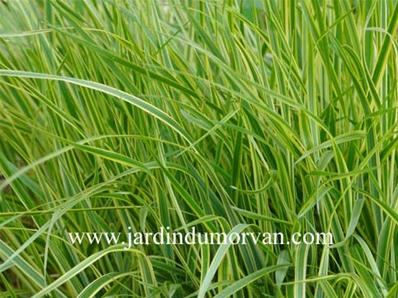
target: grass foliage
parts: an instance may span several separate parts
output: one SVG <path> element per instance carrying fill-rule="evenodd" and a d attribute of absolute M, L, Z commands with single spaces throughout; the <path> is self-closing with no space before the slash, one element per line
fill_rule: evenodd
<path fill-rule="evenodd" d="M 67 1 L 49 0 L 15 0 L 0 2 L 0 253 L 0 290 L 7 297 L 45 296 L 60 297 L 128 296 L 133 297 L 391 297 L 397 297 L 398 236 L 397 125 L 397 51 L 398 1 L 292 0 L 152 1 L 142 0 Z M 157 231 L 161 225 L 184 231 L 193 225 L 206 232 L 234 231 L 301 232 L 333 232 L 334 246 L 300 245 L 237 245 L 229 246 L 192 245 L 138 246 L 126 252 L 118 246 L 94 245 L 73 246 L 64 238 L 67 231 L 126 231 L 130 225 L 134 231 Z"/>

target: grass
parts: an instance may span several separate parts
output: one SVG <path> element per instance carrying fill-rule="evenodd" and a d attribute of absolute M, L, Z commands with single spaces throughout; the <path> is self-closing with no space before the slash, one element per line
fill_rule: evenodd
<path fill-rule="evenodd" d="M 161 297 L 375 297 L 397 297 L 398 236 L 397 115 L 397 53 L 398 1 L 295 0 L 291 1 L 254 0 L 186 1 L 108 0 L 100 1 L 16 0 L 0 2 L 0 260 L 0 288 L 2 296 L 11 297 L 92 297 L 96 296 Z M 70 231 L 154 231 L 167 226 L 186 232 L 193 225 L 206 232 L 255 231 L 281 232 L 287 235 L 297 232 L 333 232 L 335 245 L 162 245 L 136 246 L 127 251 L 119 246 L 99 245 L 72 245 L 64 235 Z"/>

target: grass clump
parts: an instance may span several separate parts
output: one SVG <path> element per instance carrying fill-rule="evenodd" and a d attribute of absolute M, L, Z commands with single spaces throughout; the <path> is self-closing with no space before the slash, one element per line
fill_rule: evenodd
<path fill-rule="evenodd" d="M 396 297 L 397 293 L 397 147 L 397 52 L 398 4 L 394 1 L 260 1 L 256 0 L 194 1 L 94 1 L 20 0 L 0 3 L 0 224 L 0 287 L 2 294 L 9 297 L 49 296 L 56 297 L 97 296 L 168 297 Z M 203 232 L 257 231 L 282 233 L 333 232 L 334 245 L 197 245 L 138 245 L 126 251 L 118 245 L 72 245 L 65 236 L 67 232 L 119 231 L 152 232 L 163 226 L 186 232 L 193 226 Z"/>

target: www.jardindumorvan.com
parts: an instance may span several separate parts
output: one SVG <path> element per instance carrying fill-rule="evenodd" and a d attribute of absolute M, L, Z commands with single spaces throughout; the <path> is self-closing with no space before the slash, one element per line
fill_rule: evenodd
<path fill-rule="evenodd" d="M 222 232 L 200 232 L 194 227 L 187 231 L 181 232 L 171 231 L 169 227 L 162 227 L 156 232 L 135 232 L 129 227 L 127 233 L 115 232 L 68 232 L 67 237 L 69 242 L 74 245 L 81 245 L 85 244 L 94 245 L 98 245 L 102 243 L 108 245 L 122 244 L 126 249 L 140 245 L 184 245 L 207 244 L 211 245 L 232 244 L 234 245 L 241 244 L 245 245 L 250 243 L 268 245 L 279 245 L 288 244 L 297 245 L 301 244 L 314 245 L 333 245 L 333 234 L 322 232 L 296 232 L 289 236 L 279 232 L 232 232 L 228 233 Z"/>

